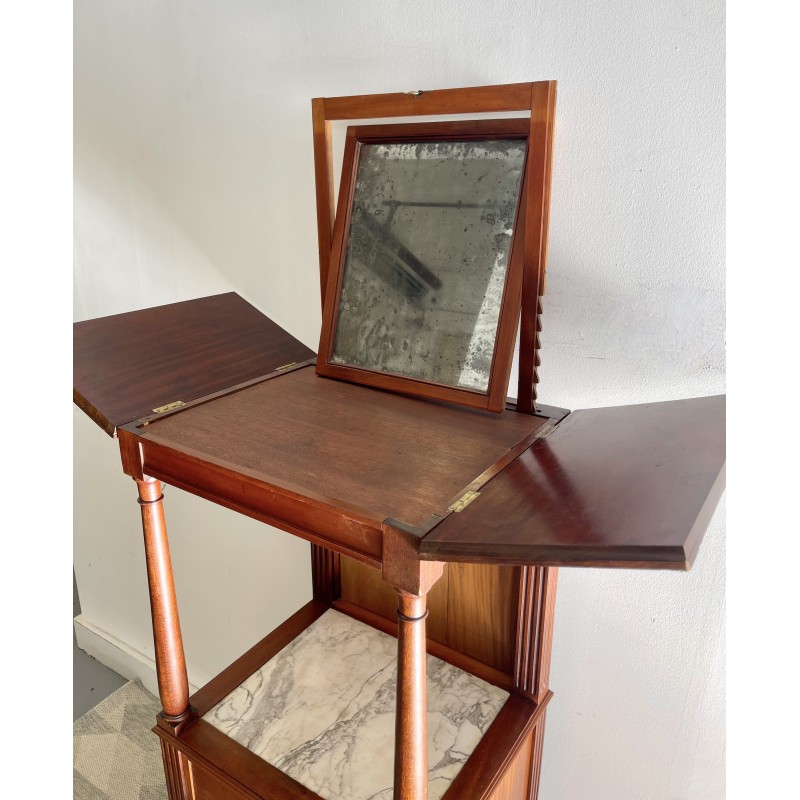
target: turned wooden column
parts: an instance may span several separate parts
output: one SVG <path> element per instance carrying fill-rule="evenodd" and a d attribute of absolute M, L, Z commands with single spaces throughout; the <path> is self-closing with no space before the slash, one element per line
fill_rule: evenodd
<path fill-rule="evenodd" d="M 162 502 L 163 498 L 161 483 L 151 478 L 136 479 L 138 487 L 142 518 L 155 650 L 158 687 L 164 715 L 169 722 L 178 723 L 185 719 L 189 712 L 188 683 L 166 527 Z"/>
<path fill-rule="evenodd" d="M 396 589 L 398 596 L 398 643 L 394 790 L 394 800 L 427 800 L 428 795 L 426 645 L 427 594 L 443 573 L 443 563 L 420 561 L 418 556 L 420 533 L 399 522 L 387 521 L 383 525 L 383 550 L 382 571 L 383 579 Z"/>
<path fill-rule="evenodd" d="M 398 624 L 397 693 L 394 796 L 395 800 L 427 800 L 427 697 L 426 674 L 426 639 L 427 595 L 417 596 L 398 590 Z"/>

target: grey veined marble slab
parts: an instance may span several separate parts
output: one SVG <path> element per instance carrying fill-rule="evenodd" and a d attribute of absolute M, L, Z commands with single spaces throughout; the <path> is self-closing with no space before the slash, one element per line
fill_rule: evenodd
<path fill-rule="evenodd" d="M 204 720 L 327 800 L 391 800 L 393 779 L 396 660 L 397 640 L 334 610 L 329 610 L 291 643 L 204 716 Z M 508 698 L 508 693 L 434 657 L 428 655 L 428 726 L 429 800 L 441 798 Z"/>

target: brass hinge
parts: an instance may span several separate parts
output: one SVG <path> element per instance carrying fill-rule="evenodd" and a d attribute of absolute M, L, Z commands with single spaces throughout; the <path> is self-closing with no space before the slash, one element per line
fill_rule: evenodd
<path fill-rule="evenodd" d="M 274 371 L 282 371 L 296 365 L 296 362 L 289 362 L 289 363 L 279 366 L 274 369 Z"/>
<path fill-rule="evenodd" d="M 557 426 L 552 423 L 548 423 L 537 431 L 534 435 L 534 438 L 538 439 L 542 439 L 546 438 L 555 430 Z"/>
<path fill-rule="evenodd" d="M 185 405 L 184 401 L 180 400 L 152 409 L 153 413 L 159 414 L 179 408 Z"/>
<path fill-rule="evenodd" d="M 480 492 L 468 490 L 456 501 L 448 508 L 448 510 L 456 513 L 460 512 L 476 499 L 480 494 Z"/>

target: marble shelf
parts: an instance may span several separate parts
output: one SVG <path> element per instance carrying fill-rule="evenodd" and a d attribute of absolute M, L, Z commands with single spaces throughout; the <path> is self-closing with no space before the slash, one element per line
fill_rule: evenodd
<path fill-rule="evenodd" d="M 396 664 L 397 639 L 334 610 L 329 610 L 207 713 L 202 719 L 326 800 L 391 800 L 393 779 Z M 440 800 L 507 700 L 508 693 L 429 654 L 427 658 L 428 716 L 429 800 Z"/>

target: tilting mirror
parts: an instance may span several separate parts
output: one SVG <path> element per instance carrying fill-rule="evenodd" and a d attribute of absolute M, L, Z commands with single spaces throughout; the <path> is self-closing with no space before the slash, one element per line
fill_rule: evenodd
<path fill-rule="evenodd" d="M 525 169 L 528 121 L 509 120 L 460 123 L 358 127 L 349 129 L 318 367 L 321 374 L 502 411 L 519 308 L 519 266 L 513 257 Z"/>

